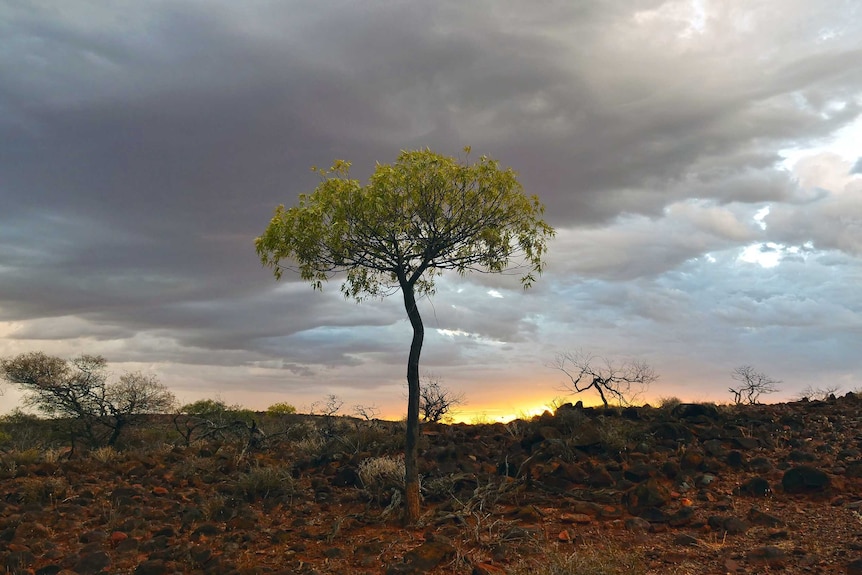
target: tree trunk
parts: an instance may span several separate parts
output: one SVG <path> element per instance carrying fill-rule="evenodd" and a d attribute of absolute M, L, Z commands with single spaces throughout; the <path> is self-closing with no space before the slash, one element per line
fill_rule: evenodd
<path fill-rule="evenodd" d="M 405 489 L 406 511 L 405 520 L 407 524 L 412 524 L 418 521 L 420 513 L 420 499 L 418 469 L 419 409 L 420 397 L 419 360 L 424 338 L 424 327 L 417 307 L 412 283 L 402 282 L 401 284 L 406 310 L 413 329 L 413 336 L 408 361 L 407 373 L 408 393 L 408 406 L 406 428 L 405 467 Z"/>

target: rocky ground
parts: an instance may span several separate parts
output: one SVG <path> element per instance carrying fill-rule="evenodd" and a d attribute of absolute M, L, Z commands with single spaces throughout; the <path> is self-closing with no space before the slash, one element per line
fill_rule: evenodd
<path fill-rule="evenodd" d="M 567 405 L 530 421 L 483 425 L 425 425 L 422 443 L 424 514 L 418 526 L 402 527 L 398 482 L 404 428 L 399 423 L 293 416 L 261 422 L 268 438 L 250 445 L 241 436 L 184 440 L 171 432 L 169 421 L 154 421 L 137 435 L 138 445 L 119 450 L 102 449 L 68 458 L 64 452 L 42 448 L 6 448 L 0 459 L 0 566 L 6 573 L 65 574 L 263 574 L 267 573 L 592 574 L 862 573 L 862 396 L 848 394 L 844 397 L 776 405 L 720 406 L 697 404 L 605 410 Z"/>

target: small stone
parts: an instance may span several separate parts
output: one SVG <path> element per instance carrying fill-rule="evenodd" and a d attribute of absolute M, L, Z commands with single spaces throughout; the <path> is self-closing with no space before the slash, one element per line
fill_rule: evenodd
<path fill-rule="evenodd" d="M 79 542 L 84 543 L 102 542 L 106 540 L 108 536 L 104 531 L 92 530 L 94 531 L 89 531 L 82 534 L 78 537 Z"/>
<path fill-rule="evenodd" d="M 581 513 L 565 513 L 560 516 L 560 522 L 568 524 L 588 524 L 592 522 L 592 519 L 589 515 Z"/>
<path fill-rule="evenodd" d="M 624 524 L 626 530 L 633 532 L 640 533 L 646 533 L 650 531 L 650 524 L 648 520 L 638 517 L 627 518 Z"/>
<path fill-rule="evenodd" d="M 743 483 L 739 488 L 739 493 L 742 495 L 747 495 L 757 497 L 764 497 L 770 494 L 772 490 L 768 481 L 760 477 L 754 477 Z"/>
<path fill-rule="evenodd" d="M 699 539 L 695 536 L 688 534 L 682 533 L 675 536 L 673 541 L 676 545 L 685 546 L 696 546 L 701 543 Z"/>
<path fill-rule="evenodd" d="M 81 575 L 92 575 L 100 572 L 111 563 L 110 559 L 106 552 L 101 551 L 89 553 L 80 556 L 72 569 Z"/>
<path fill-rule="evenodd" d="M 753 507 L 749 510 L 747 518 L 753 523 L 770 527 L 777 527 L 785 525 L 784 521 L 777 517 L 759 510 Z"/>
<path fill-rule="evenodd" d="M 149 559 L 139 564 L 134 571 L 134 575 L 164 575 L 167 573 L 167 569 L 163 560 L 159 559 Z"/>
<path fill-rule="evenodd" d="M 429 541 L 408 552 L 404 556 L 404 563 L 392 565 L 386 571 L 387 575 L 398 575 L 405 574 L 416 575 L 430 571 L 436 567 L 445 560 L 452 557 L 456 554 L 456 550 L 450 543 L 443 541 Z"/>
<path fill-rule="evenodd" d="M 780 548 L 773 546 L 765 546 L 754 549 L 748 553 L 748 558 L 750 561 L 764 563 L 771 566 L 779 566 L 783 564 L 787 556 L 785 551 Z"/>

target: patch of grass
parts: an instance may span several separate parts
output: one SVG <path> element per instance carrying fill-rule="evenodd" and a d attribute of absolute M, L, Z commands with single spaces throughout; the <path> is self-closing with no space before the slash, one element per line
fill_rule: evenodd
<path fill-rule="evenodd" d="M 21 481 L 20 485 L 21 493 L 24 501 L 30 503 L 37 503 L 43 505 L 49 505 L 65 498 L 69 490 L 69 484 L 63 477 L 27 477 Z"/>
<path fill-rule="evenodd" d="M 402 457 L 381 456 L 364 459 L 359 465 L 358 474 L 364 488 L 368 492 L 370 497 L 380 503 L 387 494 L 391 493 L 393 489 L 402 489 L 405 481 L 405 463 Z"/>
<path fill-rule="evenodd" d="M 508 571 L 509 575 L 646 575 L 648 571 L 646 560 L 638 550 L 632 549 L 623 549 L 608 545 L 581 546 L 572 551 L 563 551 L 559 549 L 549 550 L 539 559 L 531 559 L 521 561 Z"/>
<path fill-rule="evenodd" d="M 234 490 L 237 496 L 242 497 L 249 501 L 293 495 L 297 490 L 296 481 L 287 468 L 278 466 L 254 466 L 249 471 L 240 474 L 234 482 Z"/>

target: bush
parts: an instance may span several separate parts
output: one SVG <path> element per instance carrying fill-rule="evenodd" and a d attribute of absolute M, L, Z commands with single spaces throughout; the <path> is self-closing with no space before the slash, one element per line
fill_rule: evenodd
<path fill-rule="evenodd" d="M 292 405 L 285 402 L 279 402 L 269 406 L 267 409 L 267 414 L 277 416 L 291 414 L 295 414 L 297 411 L 296 407 Z"/>
<path fill-rule="evenodd" d="M 247 472 L 240 475 L 237 479 L 235 485 L 235 494 L 249 501 L 292 495 L 296 493 L 297 487 L 296 482 L 286 467 L 272 467 L 256 466 Z"/>
<path fill-rule="evenodd" d="M 358 474 L 364 488 L 375 501 L 381 502 L 386 494 L 395 489 L 403 490 L 405 481 L 405 463 L 402 457 L 381 456 L 364 459 L 359 465 Z"/>

